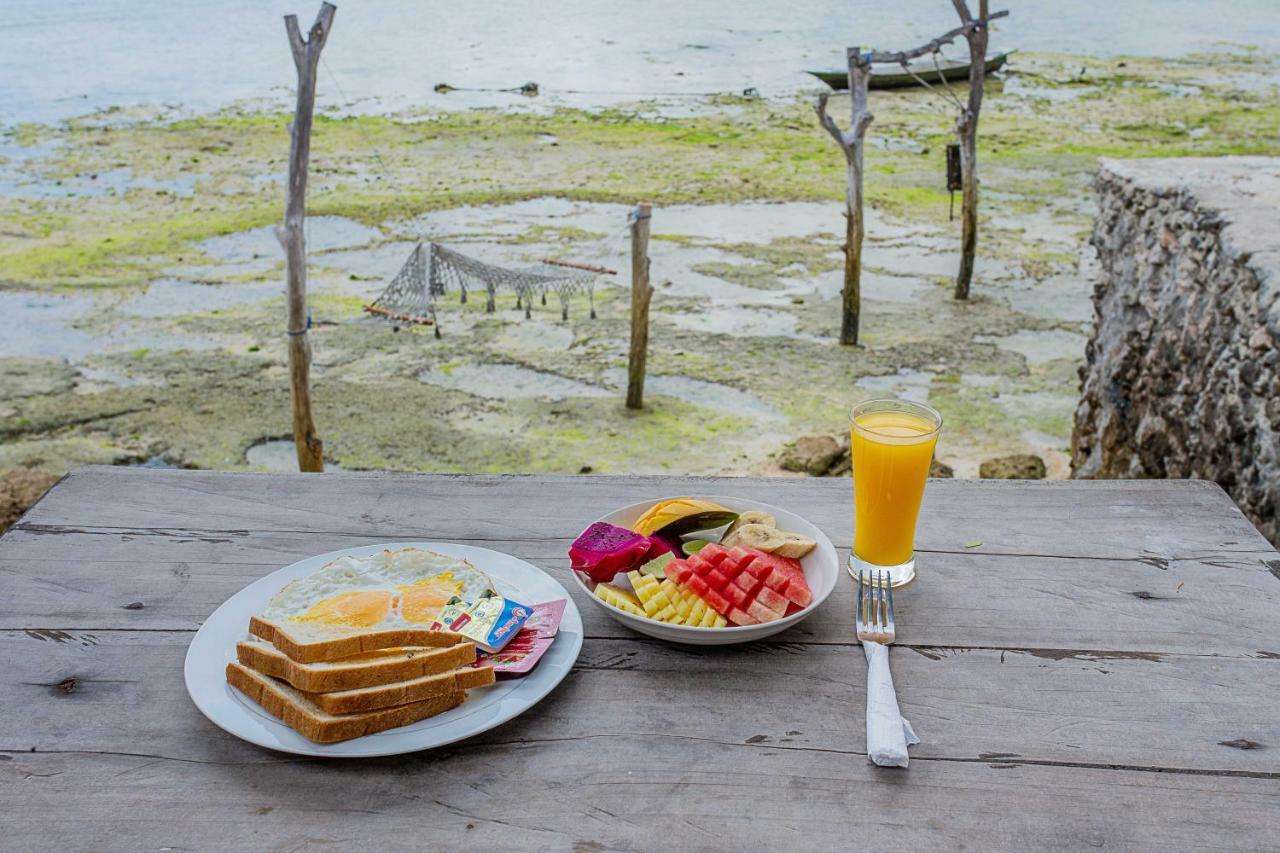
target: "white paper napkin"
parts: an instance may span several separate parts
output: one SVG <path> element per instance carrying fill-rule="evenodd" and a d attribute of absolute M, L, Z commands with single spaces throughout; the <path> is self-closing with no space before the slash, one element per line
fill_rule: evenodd
<path fill-rule="evenodd" d="M 921 742 L 908 721 L 901 716 L 888 662 L 888 648 L 880 643 L 861 641 L 868 665 L 866 714 L 867 724 L 867 751 L 869 760 L 879 766 L 908 767 L 908 746 Z"/>

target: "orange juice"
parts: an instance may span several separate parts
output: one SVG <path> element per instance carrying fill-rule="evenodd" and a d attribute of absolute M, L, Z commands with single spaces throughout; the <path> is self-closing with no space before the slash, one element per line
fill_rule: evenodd
<path fill-rule="evenodd" d="M 941 422 L 940 416 L 928 407 L 897 401 L 874 401 L 856 407 L 851 415 L 851 446 L 855 507 L 854 558 L 862 562 L 885 567 L 907 564 L 913 560 L 915 526 Z M 914 573 L 913 568 L 907 577 L 894 578 L 895 583 L 905 583 Z"/>

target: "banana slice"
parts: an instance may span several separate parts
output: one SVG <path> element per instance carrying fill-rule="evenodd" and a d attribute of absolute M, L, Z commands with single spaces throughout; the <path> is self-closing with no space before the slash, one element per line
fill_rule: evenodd
<path fill-rule="evenodd" d="M 771 552 L 782 557 L 800 559 L 816 548 L 815 540 L 797 533 L 784 531 L 780 534 L 784 541 L 777 547 Z"/>
<path fill-rule="evenodd" d="M 728 538 L 740 527 L 747 524 L 758 524 L 777 529 L 777 521 L 769 512 L 749 510 L 740 514 L 738 518 L 727 530 L 722 540 L 722 544 L 728 545 Z"/>
<path fill-rule="evenodd" d="M 768 552 L 774 552 L 787 541 L 782 533 L 774 528 L 758 523 L 743 524 L 725 538 L 723 544 L 727 547 L 742 546 Z"/>

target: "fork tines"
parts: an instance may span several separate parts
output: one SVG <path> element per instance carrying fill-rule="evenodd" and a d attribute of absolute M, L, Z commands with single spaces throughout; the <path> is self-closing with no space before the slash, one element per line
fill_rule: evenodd
<path fill-rule="evenodd" d="M 877 570 L 873 575 L 868 569 L 859 572 L 859 583 L 857 603 L 857 632 L 861 640 L 864 634 L 869 639 L 891 643 L 894 635 L 894 622 L 891 579 L 883 573 Z"/>

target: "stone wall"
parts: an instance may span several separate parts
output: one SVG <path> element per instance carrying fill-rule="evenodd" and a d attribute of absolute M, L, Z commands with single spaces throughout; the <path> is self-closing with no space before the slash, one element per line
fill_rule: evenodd
<path fill-rule="evenodd" d="M 1272 543 L 1280 542 L 1280 312 L 1280 158 L 1232 157 L 1102 161 L 1097 181 L 1099 212 L 1092 239 L 1102 267 L 1094 292 L 1095 324 L 1081 372 L 1082 397 L 1076 411 L 1072 441 L 1072 474 L 1084 478 L 1190 477 L 1217 480 Z"/>

